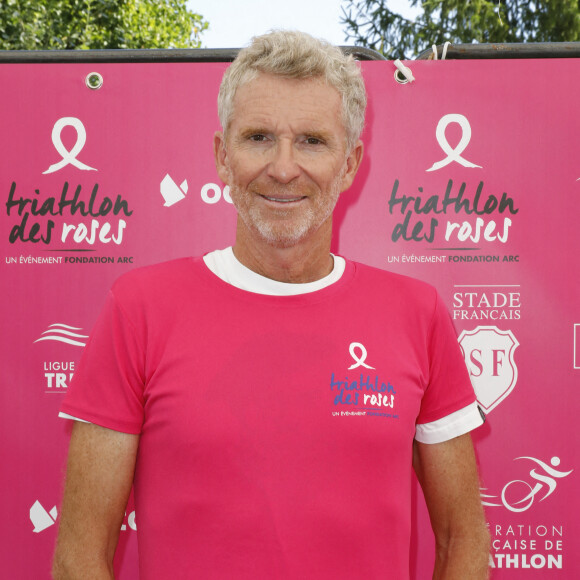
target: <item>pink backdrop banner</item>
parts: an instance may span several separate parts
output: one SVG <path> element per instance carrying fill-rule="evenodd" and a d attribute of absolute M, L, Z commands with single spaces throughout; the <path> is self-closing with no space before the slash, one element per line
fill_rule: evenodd
<path fill-rule="evenodd" d="M 482 480 L 482 495 L 493 541 L 493 579 L 574 578 L 580 576 L 577 419 L 580 384 L 580 306 L 578 244 L 580 193 L 580 125 L 577 98 L 580 87 L 580 61 L 552 60 L 409 62 L 416 82 L 402 85 L 395 80 L 393 62 L 363 63 L 369 94 L 364 161 L 354 186 L 339 200 L 333 251 L 366 263 L 423 279 L 436 285 L 450 310 L 480 404 L 487 411 L 488 421 L 474 436 Z M 56 415 L 87 338 L 113 279 L 130 268 L 228 246 L 234 240 L 235 214 L 226 186 L 217 179 L 212 157 L 212 136 L 217 129 L 216 94 L 226 64 L 12 64 L 0 66 L 0 194 L 3 200 L 0 235 L 2 302 L 1 357 L 2 515 L 3 572 L 7 578 L 49 578 L 70 425 Z M 412 541 L 412 578 L 430 578 L 433 544 L 423 501 L 417 489 L 413 508 L 417 525 Z M 137 578 L 135 531 L 139 518 L 129 502 L 115 565 L 121 580 Z M 102 89 L 88 89 L 84 78 L 93 71 L 103 75 Z"/>

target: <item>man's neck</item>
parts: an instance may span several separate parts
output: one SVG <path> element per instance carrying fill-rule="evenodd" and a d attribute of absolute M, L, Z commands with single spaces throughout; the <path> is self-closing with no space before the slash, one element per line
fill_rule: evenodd
<path fill-rule="evenodd" d="M 245 266 L 258 274 L 277 281 L 289 283 L 306 283 L 315 281 L 325 277 L 333 270 L 333 260 L 330 250 L 330 236 L 320 236 L 315 240 L 299 243 L 290 247 L 277 247 L 267 244 L 256 244 L 254 240 L 250 240 L 243 236 L 238 235 L 233 250 L 235 257 Z"/>

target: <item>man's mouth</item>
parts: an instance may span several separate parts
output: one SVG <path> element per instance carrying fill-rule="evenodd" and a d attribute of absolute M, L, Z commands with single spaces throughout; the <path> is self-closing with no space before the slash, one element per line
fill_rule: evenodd
<path fill-rule="evenodd" d="M 288 203 L 297 202 L 302 200 L 306 198 L 306 196 L 294 197 L 290 198 L 274 197 L 270 196 L 262 195 L 263 198 L 269 201 L 275 202 L 278 203 Z"/>

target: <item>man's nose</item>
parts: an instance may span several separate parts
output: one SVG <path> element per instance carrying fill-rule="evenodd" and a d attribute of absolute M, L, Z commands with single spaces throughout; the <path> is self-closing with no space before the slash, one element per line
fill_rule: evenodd
<path fill-rule="evenodd" d="M 291 143 L 284 141 L 279 141 L 276 145 L 272 152 L 272 157 L 268 166 L 268 175 L 273 178 L 282 183 L 288 183 L 299 176 L 301 170 L 296 158 L 296 151 Z"/>

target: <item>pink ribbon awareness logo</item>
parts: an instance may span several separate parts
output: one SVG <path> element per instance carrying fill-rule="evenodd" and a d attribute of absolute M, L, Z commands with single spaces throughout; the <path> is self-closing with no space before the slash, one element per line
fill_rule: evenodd
<path fill-rule="evenodd" d="M 432 167 L 426 170 L 428 172 L 440 169 L 448 165 L 454 161 L 465 167 L 472 168 L 481 168 L 481 166 L 464 159 L 461 155 L 467 147 L 471 139 L 471 127 L 467 118 L 460 114 L 447 114 L 442 117 L 439 122 L 436 129 L 436 137 L 441 149 L 448 155 L 444 159 L 434 163 Z M 462 132 L 460 140 L 455 149 L 450 146 L 445 134 L 446 128 L 450 123 L 457 123 L 461 128 Z"/>
<path fill-rule="evenodd" d="M 48 174 L 53 173 L 61 169 L 70 164 L 82 170 L 98 171 L 96 169 L 85 164 L 76 158 L 83 148 L 86 142 L 86 130 L 81 120 L 73 117 L 63 117 L 56 122 L 53 128 L 51 137 L 54 146 L 56 150 L 62 157 L 61 161 L 51 165 L 43 174 Z M 75 130 L 77 135 L 77 139 L 71 150 L 67 150 L 62 141 L 61 136 L 63 129 L 68 126 L 72 126 Z"/>
<path fill-rule="evenodd" d="M 375 368 L 365 363 L 367 356 L 367 352 L 365 346 L 358 342 L 352 342 L 349 347 L 349 352 L 355 363 L 348 367 L 348 370 L 351 370 L 360 366 L 362 366 L 368 369 L 373 369 Z M 360 352 L 360 356 L 357 356 L 355 351 L 357 348 Z"/>

